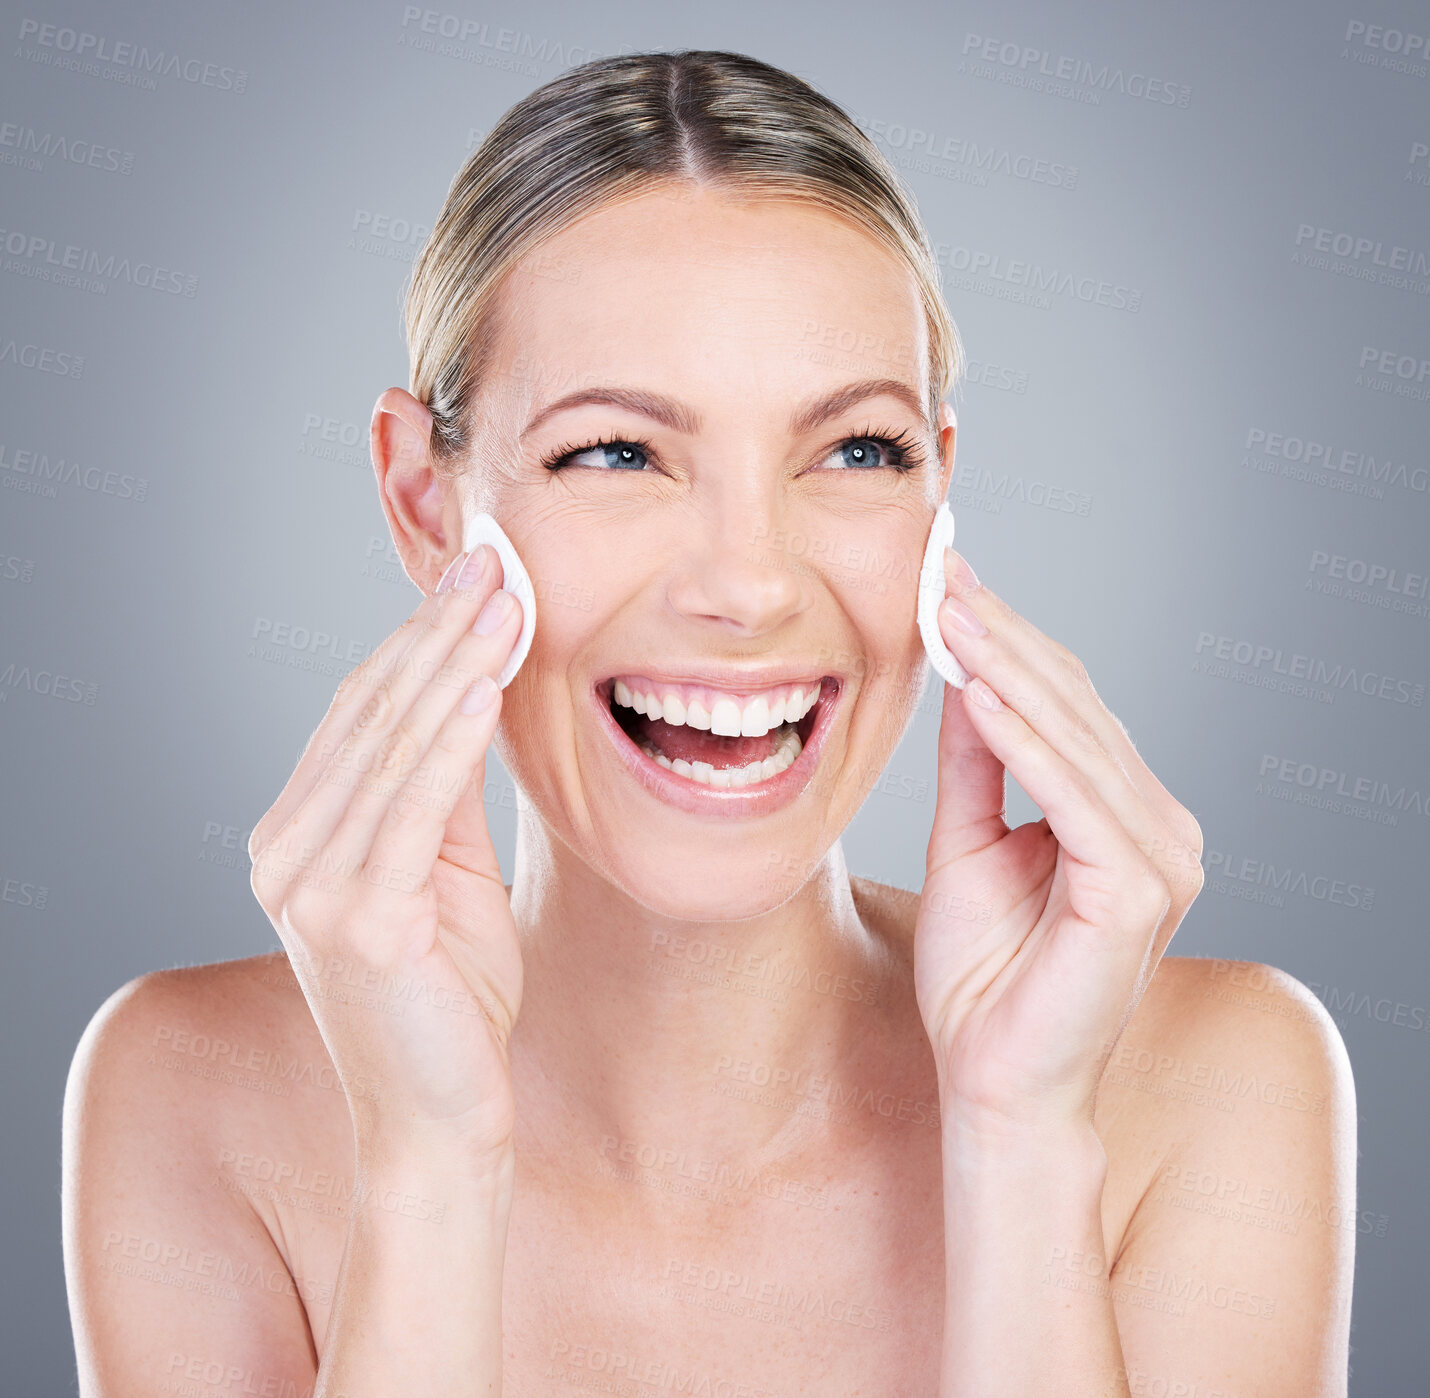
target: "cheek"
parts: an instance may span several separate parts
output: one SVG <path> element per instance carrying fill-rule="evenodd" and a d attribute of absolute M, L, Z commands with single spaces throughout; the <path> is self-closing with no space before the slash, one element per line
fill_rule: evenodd
<path fill-rule="evenodd" d="M 842 542 L 842 554 L 831 558 L 824 576 L 860 639 L 870 667 L 878 677 L 896 677 L 924 653 L 917 625 L 918 583 L 923 551 L 922 539 L 915 550 L 906 527 L 890 528 L 879 538 L 866 529 L 852 532 Z"/>

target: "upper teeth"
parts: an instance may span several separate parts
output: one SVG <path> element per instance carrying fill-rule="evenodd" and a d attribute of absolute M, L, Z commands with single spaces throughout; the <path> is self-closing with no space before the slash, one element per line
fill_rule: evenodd
<path fill-rule="evenodd" d="M 774 689 L 743 700 L 725 696 L 717 697 L 707 690 L 703 698 L 686 690 L 686 698 L 672 688 L 638 688 L 617 677 L 614 686 L 615 702 L 652 718 L 708 731 L 721 736 L 762 736 L 786 723 L 797 723 L 812 707 L 820 692 L 820 684 Z"/>

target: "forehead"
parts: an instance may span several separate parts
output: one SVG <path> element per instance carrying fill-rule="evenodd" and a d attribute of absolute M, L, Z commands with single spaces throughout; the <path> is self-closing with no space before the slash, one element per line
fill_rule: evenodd
<path fill-rule="evenodd" d="M 853 222 L 807 201 L 781 197 L 748 197 L 697 185 L 665 185 L 619 203 L 602 206 L 551 238 L 516 264 L 503 289 L 488 383 L 504 387 L 511 407 L 528 407 L 592 383 L 623 383 L 675 391 L 698 401 L 701 388 L 738 394 L 745 405 L 778 404 L 863 377 L 893 377 L 909 383 L 924 401 L 928 384 L 927 329 L 916 279 L 905 261 Z"/>

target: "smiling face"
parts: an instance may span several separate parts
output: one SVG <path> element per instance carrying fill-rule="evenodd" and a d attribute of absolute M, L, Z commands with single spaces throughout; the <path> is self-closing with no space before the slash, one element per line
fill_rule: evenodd
<path fill-rule="evenodd" d="M 704 186 L 668 185 L 596 211 L 548 241 L 516 268 L 505 286 L 465 471 L 473 508 L 495 515 L 533 576 L 539 613 L 532 651 L 506 694 L 497 750 L 550 829 L 587 864 L 643 906 L 674 918 L 745 918 L 779 905 L 810 876 L 876 781 L 910 720 L 925 673 L 914 605 L 925 540 L 952 463 L 952 429 L 927 422 L 927 334 L 916 281 L 902 261 L 854 224 L 801 200 L 739 197 Z"/>

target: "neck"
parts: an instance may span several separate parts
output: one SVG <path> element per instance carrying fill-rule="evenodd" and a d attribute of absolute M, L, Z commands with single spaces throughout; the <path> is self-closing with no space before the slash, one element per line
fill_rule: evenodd
<path fill-rule="evenodd" d="M 878 1089 L 903 1072 L 889 1046 L 889 1024 L 918 1023 L 904 949 L 891 947 L 858 911 L 838 841 L 803 887 L 775 910 L 736 921 L 682 920 L 655 914 L 599 875 L 550 832 L 528 805 L 519 818 L 511 903 L 522 944 L 524 971 L 522 1004 L 511 1043 L 520 1124 L 537 1154 L 583 1174 L 666 1166 L 671 1180 L 702 1165 L 746 1170 L 793 1158 L 805 1144 L 828 1141 L 844 1118 L 825 1108 L 828 1083 Z"/>

